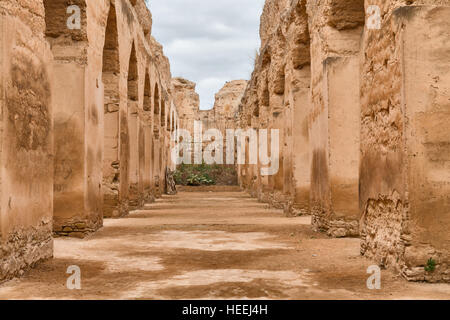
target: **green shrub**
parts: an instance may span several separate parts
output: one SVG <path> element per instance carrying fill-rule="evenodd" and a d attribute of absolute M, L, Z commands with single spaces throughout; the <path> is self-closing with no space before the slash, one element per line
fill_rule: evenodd
<path fill-rule="evenodd" d="M 187 185 L 191 186 L 210 185 L 214 184 L 215 182 L 206 174 L 199 174 L 201 175 L 196 174 L 192 174 L 188 176 L 186 180 L 187 181 Z"/>
<path fill-rule="evenodd" d="M 425 267 L 425 271 L 428 272 L 434 272 L 436 268 L 437 262 L 432 258 L 430 258 L 427 262 L 426 266 Z"/>
<path fill-rule="evenodd" d="M 174 173 L 174 177 L 176 184 L 181 185 L 197 186 L 218 184 L 223 185 L 233 185 L 237 184 L 237 173 L 234 167 L 215 164 L 209 165 L 203 162 L 204 163 L 196 165 L 194 164 L 180 164 Z"/>

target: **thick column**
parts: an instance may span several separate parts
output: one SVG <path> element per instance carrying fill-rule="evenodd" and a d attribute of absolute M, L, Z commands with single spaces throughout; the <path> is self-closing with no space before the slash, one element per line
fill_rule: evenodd
<path fill-rule="evenodd" d="M 99 194 L 99 187 L 88 184 L 87 167 L 89 161 L 91 165 L 95 165 L 95 158 L 98 154 L 93 153 L 93 147 L 98 143 L 96 135 L 91 134 L 91 139 L 87 142 L 88 126 L 85 120 L 86 113 L 96 114 L 96 121 L 103 118 L 94 105 L 90 111 L 86 106 L 85 101 L 88 89 L 86 84 L 87 72 L 86 67 L 75 64 L 55 61 L 54 65 L 55 87 L 54 99 L 58 107 L 54 114 L 55 128 L 55 177 L 54 218 L 54 231 L 61 235 L 82 236 L 86 233 L 97 230 L 102 224 L 101 197 L 94 199 L 96 194 Z M 98 203 L 97 210 L 89 212 L 88 206 L 89 198 Z M 99 157 L 101 162 L 101 146 Z M 93 190 L 88 189 L 93 186 Z"/>
<path fill-rule="evenodd" d="M 278 172 L 270 176 L 273 180 L 273 190 L 271 194 L 270 200 L 270 204 L 276 208 L 284 209 L 286 200 L 285 187 L 285 173 L 284 168 L 287 149 L 285 145 L 286 133 L 285 121 L 286 113 L 286 108 L 284 105 L 284 100 L 282 96 L 276 96 L 280 101 L 280 105 L 273 109 L 272 115 L 273 117 L 273 127 L 270 129 L 275 129 L 279 131 L 279 139 L 278 143 L 279 147 L 279 168 Z M 270 148 L 272 139 L 271 130 L 269 130 L 270 142 L 267 147 Z"/>
<path fill-rule="evenodd" d="M 360 74 L 358 58 L 361 46 L 361 36 L 365 19 L 364 0 L 347 1 L 342 0 L 327 2 L 312 2 L 308 7 L 311 53 L 311 94 L 312 106 L 309 115 L 309 132 L 311 167 L 311 186 L 310 190 L 312 221 L 314 227 L 334 237 L 357 236 L 359 232 L 358 225 L 358 210 L 359 124 L 360 103 L 359 98 L 360 87 L 359 82 Z"/>
<path fill-rule="evenodd" d="M 305 215 L 310 214 L 310 185 L 311 171 L 309 149 L 309 136 L 308 117 L 310 109 L 310 83 L 311 79 L 310 68 L 306 66 L 299 70 L 293 70 L 289 77 L 288 85 L 287 89 L 290 93 L 289 97 L 290 103 L 289 113 L 286 117 L 286 127 L 290 129 L 287 143 L 289 151 L 289 163 L 285 165 L 286 176 L 285 180 L 286 188 L 285 193 L 291 194 L 291 205 L 288 213 L 291 215 Z M 295 85 L 291 89 L 291 83 Z"/>
<path fill-rule="evenodd" d="M 359 61 L 357 56 L 348 57 L 329 57 L 323 63 L 323 109 L 315 108 L 314 113 L 316 117 L 312 123 L 310 140 L 312 145 L 312 191 L 311 195 L 313 215 L 313 225 L 317 228 L 322 230 L 335 237 L 352 236 L 358 235 L 358 190 L 359 146 Z"/>

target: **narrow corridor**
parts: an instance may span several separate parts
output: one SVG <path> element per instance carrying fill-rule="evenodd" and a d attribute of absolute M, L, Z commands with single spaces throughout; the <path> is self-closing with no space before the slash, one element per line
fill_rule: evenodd
<path fill-rule="evenodd" d="M 100 231 L 84 239 L 55 238 L 55 257 L 24 274 L 22 278 L 0 284 L 0 299 L 7 299 L 189 299 L 264 299 L 269 298 L 292 299 L 323 299 L 405 298 L 449 298 L 450 285 L 409 283 L 388 271 L 382 272 L 382 290 L 367 290 L 366 282 L 369 275 L 366 271 L 371 262 L 359 255 L 359 238 L 332 239 L 312 230 L 309 217 L 286 218 L 281 210 L 271 209 L 234 187 L 227 188 L 192 192 L 183 191 L 174 196 L 166 196 L 122 219 L 107 219 Z M 79 265 L 81 272 L 81 290 L 69 290 L 66 286 L 68 266 Z"/>

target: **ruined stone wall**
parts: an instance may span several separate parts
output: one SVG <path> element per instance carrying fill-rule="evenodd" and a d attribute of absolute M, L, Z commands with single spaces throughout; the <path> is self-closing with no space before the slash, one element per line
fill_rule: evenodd
<path fill-rule="evenodd" d="M 194 82 L 181 78 L 173 78 L 172 83 L 174 90 L 174 101 L 179 111 L 180 124 L 180 128 L 187 130 L 192 134 L 194 130 L 194 121 L 198 119 L 198 113 L 200 105 L 200 98 L 198 94 L 195 90 L 196 86 Z"/>
<path fill-rule="evenodd" d="M 59 236 L 82 237 L 101 228 L 104 217 L 120 217 L 150 201 L 164 193 L 166 168 L 170 167 L 170 135 L 178 121 L 178 113 L 172 99 L 170 64 L 160 44 L 151 37 L 152 17 L 143 0 L 118 0 L 74 1 L 50 0 L 28 1 L 5 0 L 0 2 L 1 87 L 0 146 L 0 182 L 0 280 L 13 276 L 42 259 L 52 257 L 52 232 Z M 67 12 L 70 4 L 80 11 L 80 25 L 69 28 L 68 22 L 76 11 Z"/>
<path fill-rule="evenodd" d="M 311 39 L 311 92 L 312 108 L 309 116 L 311 167 L 311 212 L 313 216 L 313 226 L 334 236 L 358 236 L 358 181 L 359 147 L 359 60 L 360 42 L 365 19 L 364 0 L 343 1 L 331 0 L 321 2 L 309 1 L 307 5 Z"/>
<path fill-rule="evenodd" d="M 227 147 L 228 139 L 230 139 L 230 143 L 235 143 L 235 137 L 227 133 L 227 129 L 233 130 L 237 129 L 236 122 L 237 114 L 244 91 L 247 85 L 247 81 L 243 80 L 235 80 L 226 83 L 215 95 L 215 102 L 213 108 L 209 110 L 199 110 L 197 120 L 201 121 L 203 132 L 205 132 L 211 129 L 219 130 L 221 137 L 214 137 L 214 139 L 222 139 L 223 143 L 223 155 L 221 158 L 223 163 L 227 165 Z M 204 150 L 207 145 L 212 142 L 212 138 L 208 140 L 202 140 L 202 150 Z M 235 159 L 235 154 L 233 154 L 231 159 Z"/>
<path fill-rule="evenodd" d="M 237 129 L 237 116 L 241 100 L 247 84 L 246 80 L 236 80 L 227 82 L 215 96 L 215 103 L 212 109 L 208 110 L 199 110 L 200 103 L 199 96 L 195 91 L 195 83 L 181 78 L 174 78 L 172 82 L 174 90 L 174 97 L 175 103 L 179 112 L 180 124 L 180 129 L 186 130 L 190 133 L 192 140 L 191 148 L 187 149 L 192 152 L 197 148 L 204 151 L 207 146 L 212 142 L 212 139 L 223 139 L 223 157 L 222 162 L 226 164 L 227 129 Z M 197 122 L 201 127 L 203 135 L 210 129 L 216 129 L 220 132 L 216 133 L 218 137 L 214 135 L 209 140 L 205 140 L 200 137 L 194 137 L 194 123 Z M 190 161 L 194 164 L 194 155 Z"/>
<path fill-rule="evenodd" d="M 53 122 L 52 115 L 54 107 L 52 84 L 51 51 L 44 37 L 45 19 L 43 2 L 1 1 L 0 7 L 0 161 L 0 281 L 23 274 L 23 270 L 42 260 L 53 257 L 52 225 L 53 193 Z"/>
<path fill-rule="evenodd" d="M 365 1 L 360 0 L 286 1 L 267 1 L 261 18 L 261 46 L 254 70 L 239 108 L 239 127 L 280 129 L 280 170 L 274 176 L 261 176 L 260 165 L 239 165 L 239 179 L 242 187 L 260 200 L 284 209 L 289 214 L 311 214 L 314 228 L 336 237 L 361 236 L 361 253 L 382 265 L 396 267 L 408 280 L 449 281 L 449 182 L 449 132 L 443 123 L 448 123 L 449 61 L 448 33 L 449 1 Z M 380 7 L 381 29 L 367 29 L 366 11 L 372 4 Z M 436 271 L 425 271 L 431 262 L 436 264 Z"/>
<path fill-rule="evenodd" d="M 285 209 L 288 214 L 309 214 L 309 188 L 310 180 L 309 151 L 306 147 L 309 139 L 307 112 L 310 107 L 309 99 L 310 75 L 310 39 L 305 1 L 280 2 L 276 1 L 267 1 L 261 19 L 261 48 L 255 63 L 255 68 L 243 99 L 240 111 L 240 124 L 242 128 L 265 129 L 277 129 L 280 133 L 280 163 L 278 173 L 273 176 L 261 176 L 261 163 L 256 165 L 248 164 L 240 166 L 240 185 L 264 202 L 268 202 L 277 207 Z M 293 139 L 294 134 L 298 139 Z"/>
<path fill-rule="evenodd" d="M 87 2 L 79 1 L 83 13 L 81 30 L 70 30 L 66 28 L 65 1 L 46 1 L 47 36 L 55 56 L 56 96 L 59 107 L 55 116 L 55 129 L 57 133 L 55 180 L 55 232 L 61 235 L 82 236 L 101 227 L 103 217 L 120 217 L 141 206 L 163 192 L 165 164 L 168 158 L 159 148 L 167 149 L 166 114 L 170 114 L 171 99 L 170 94 L 170 68 L 167 58 L 163 56 L 162 47 L 151 36 L 151 16 L 143 0 L 132 3 L 126 0 Z M 152 155 L 162 156 L 158 161 L 149 161 Z M 65 19 L 54 19 L 55 15 Z M 68 100 L 68 94 L 75 96 Z"/>
<path fill-rule="evenodd" d="M 423 4 L 450 6 L 450 1 L 374 1 L 381 9 L 383 18 L 380 30 L 365 30 L 363 45 L 366 56 L 362 64 L 361 89 L 361 164 L 360 197 L 362 253 L 383 265 L 396 267 L 408 280 L 449 281 L 449 247 L 450 241 L 449 176 L 443 172 L 449 172 L 449 135 L 445 123 L 449 121 L 449 111 L 448 44 L 449 31 L 448 19 L 450 15 L 449 7 L 427 6 L 416 6 Z M 437 264 L 435 272 L 426 272 L 424 268 L 431 257 Z"/>

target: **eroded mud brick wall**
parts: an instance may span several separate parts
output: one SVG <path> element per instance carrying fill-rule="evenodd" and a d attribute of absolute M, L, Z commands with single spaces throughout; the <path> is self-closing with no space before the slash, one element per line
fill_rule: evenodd
<path fill-rule="evenodd" d="M 382 20 L 381 30 L 365 30 L 363 43 L 365 56 L 362 66 L 361 89 L 361 184 L 360 201 L 362 240 L 362 253 L 383 265 L 394 266 L 409 280 L 449 281 L 450 215 L 450 132 L 447 127 L 450 120 L 450 79 L 449 75 L 450 59 L 450 48 L 448 44 L 450 37 L 450 1 L 370 1 L 381 8 Z M 426 272 L 424 267 L 431 257 L 437 265 L 435 272 Z"/>
<path fill-rule="evenodd" d="M 192 141 L 191 146 L 188 150 L 192 153 L 191 163 L 194 163 L 194 155 L 195 145 L 199 143 L 199 148 L 204 151 L 207 146 L 212 143 L 212 139 L 198 141 L 194 136 L 194 121 L 201 123 L 201 127 L 203 134 L 212 129 L 217 129 L 220 133 L 223 139 L 223 156 L 222 163 L 227 164 L 226 154 L 227 138 L 227 129 L 234 129 L 238 128 L 238 112 L 240 103 L 247 85 L 247 81 L 243 80 L 236 80 L 228 82 L 223 86 L 215 96 L 215 102 L 213 108 L 209 110 L 200 110 L 200 102 L 199 95 L 195 92 L 196 83 L 182 78 L 173 78 L 172 82 L 174 90 L 174 100 L 179 112 L 179 117 L 180 121 L 179 128 L 186 130 L 190 133 Z M 220 139 L 214 135 L 214 139 Z"/>
<path fill-rule="evenodd" d="M 183 129 L 187 130 L 193 134 L 193 130 L 194 122 L 197 118 L 197 113 L 199 109 L 200 103 L 200 98 L 198 94 L 195 90 L 196 86 L 194 82 L 181 78 L 173 78 L 172 83 L 174 90 L 174 101 L 179 111 L 180 125 L 180 129 Z"/>
<path fill-rule="evenodd" d="M 69 29 L 67 25 L 68 15 L 66 11 L 68 6 L 66 1 L 54 0 L 43 0 L 46 25 L 45 34 L 54 55 L 54 90 L 53 94 L 55 103 L 54 117 L 55 129 L 55 145 L 54 228 L 55 232 L 78 233 L 97 230 L 102 224 L 101 185 L 101 170 L 98 170 L 102 160 L 102 147 L 101 128 L 103 124 L 102 106 L 103 96 L 103 90 L 101 78 L 102 40 L 100 36 L 102 27 L 99 21 L 93 21 L 92 13 L 104 14 L 107 9 L 106 1 L 97 1 L 88 7 L 84 1 L 77 1 L 73 3 L 81 9 L 81 29 Z M 87 40 L 94 35 L 96 39 Z"/>
<path fill-rule="evenodd" d="M 56 233 L 61 235 L 82 236 L 101 227 L 103 217 L 119 217 L 153 199 L 155 195 L 163 193 L 158 182 L 164 171 L 167 158 L 158 159 L 156 168 L 152 155 L 161 156 L 164 152 L 153 148 L 166 148 L 168 140 L 164 131 L 167 120 L 164 115 L 169 114 L 171 105 L 169 91 L 170 68 L 167 60 L 162 53 L 162 48 L 151 36 L 152 19 L 144 1 L 111 0 L 87 1 L 81 0 L 75 3 L 81 10 L 81 29 L 68 29 L 67 24 L 67 1 L 44 0 L 47 24 L 46 35 L 55 57 L 55 97 L 58 107 L 55 113 L 55 201 L 54 228 Z"/>
<path fill-rule="evenodd" d="M 172 166 L 168 154 L 170 147 L 170 134 L 179 124 L 178 113 L 172 100 L 170 65 L 160 44 L 151 37 L 152 18 L 143 0 L 78 0 L 69 2 L 60 0 L 21 1 L 9 0 L 0 2 L 0 64 L 1 68 L 0 139 L 0 280 L 20 274 L 22 270 L 52 256 L 52 231 L 58 235 L 81 237 L 100 228 L 104 217 L 121 216 L 162 194 L 164 190 L 164 176 L 166 168 Z"/>
<path fill-rule="evenodd" d="M 286 209 L 288 213 L 312 213 L 314 227 L 336 237 L 361 235 L 361 253 L 382 265 L 396 267 L 408 280 L 449 281 L 450 215 L 449 141 L 449 84 L 449 1 L 356 1 L 327 0 L 321 1 L 267 1 L 261 19 L 261 47 L 255 63 L 255 68 L 239 108 L 239 126 L 243 128 L 280 128 L 280 170 L 277 175 L 266 177 L 259 173 L 260 165 L 242 165 L 239 169 L 239 179 L 242 187 L 261 200 Z M 378 6 L 381 19 L 380 28 L 368 28 L 366 10 L 373 5 Z M 426 270 L 435 264 L 435 272 Z"/>
<path fill-rule="evenodd" d="M 184 141 L 185 143 L 184 147 L 186 151 L 191 153 L 191 163 L 194 163 L 194 154 L 193 156 L 194 146 L 192 143 L 194 138 L 194 123 L 198 118 L 200 103 L 200 99 L 199 94 L 195 91 L 196 83 L 182 78 L 177 77 L 172 79 L 172 84 L 174 91 L 174 102 L 176 105 L 179 112 L 179 129 L 187 131 L 191 136 L 191 143 L 187 143 L 189 141 Z M 181 158 L 184 153 L 180 153 Z"/>
<path fill-rule="evenodd" d="M 155 118 L 153 122 L 154 134 L 154 138 L 157 148 L 155 151 L 154 171 L 153 173 L 156 196 L 160 196 L 165 190 L 165 177 L 166 167 L 172 167 L 170 152 L 170 146 L 173 142 L 170 137 L 174 130 L 175 125 L 178 121 L 178 113 L 173 100 L 173 96 L 172 77 L 170 71 L 170 66 L 168 58 L 164 56 L 162 46 L 152 37 L 150 45 L 156 72 L 158 85 L 155 84 L 155 92 L 153 101 L 155 106 L 154 113 Z M 171 119 L 171 114 L 174 116 Z"/>
<path fill-rule="evenodd" d="M 215 129 L 219 131 L 222 136 L 213 138 L 223 140 L 222 161 L 223 164 L 235 165 L 235 163 L 227 163 L 227 156 L 226 151 L 228 140 L 229 138 L 231 143 L 235 143 L 235 136 L 227 135 L 227 129 L 237 129 L 236 122 L 237 114 L 240 103 L 247 85 L 247 81 L 243 80 L 235 80 L 226 83 L 215 95 L 215 102 L 213 108 L 209 110 L 198 110 L 197 116 L 197 120 L 202 123 L 202 129 L 204 134 L 208 132 L 211 129 Z M 213 142 L 212 139 L 202 139 L 202 150 L 205 150 L 209 144 Z M 230 159 L 235 159 L 235 154 L 233 154 Z"/>
<path fill-rule="evenodd" d="M 261 47 L 255 62 L 255 68 L 244 95 L 240 109 L 240 126 L 244 128 L 263 129 L 272 129 L 278 129 L 280 134 L 280 157 L 278 174 L 272 176 L 261 176 L 261 163 L 241 165 L 239 170 L 241 186 L 260 199 L 280 208 L 285 208 L 288 214 L 308 214 L 310 210 L 310 173 L 308 115 L 310 107 L 310 38 L 305 1 L 266 1 L 261 20 L 260 34 L 261 38 Z"/>
<path fill-rule="evenodd" d="M 330 0 L 328 1 L 308 1 L 308 11 L 311 39 L 311 66 L 312 70 L 311 87 L 312 108 L 309 115 L 311 170 L 311 211 L 313 218 L 313 226 L 333 236 L 357 236 L 359 208 L 358 201 L 359 133 L 359 54 L 362 33 L 365 20 L 364 0 Z"/>
<path fill-rule="evenodd" d="M 52 115 L 53 109 L 51 60 L 52 55 L 44 36 L 45 25 L 43 4 L 39 1 L 0 1 L 0 166 L 0 281 L 22 274 L 22 270 L 44 259 L 52 257 L 53 253 L 52 226 L 53 196 L 53 132 Z"/>

